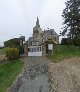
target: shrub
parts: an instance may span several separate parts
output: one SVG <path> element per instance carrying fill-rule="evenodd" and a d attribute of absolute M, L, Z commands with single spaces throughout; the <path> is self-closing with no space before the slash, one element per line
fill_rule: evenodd
<path fill-rule="evenodd" d="M 10 60 L 14 60 L 19 58 L 19 50 L 16 48 L 7 48 L 6 51 L 6 57 Z"/>

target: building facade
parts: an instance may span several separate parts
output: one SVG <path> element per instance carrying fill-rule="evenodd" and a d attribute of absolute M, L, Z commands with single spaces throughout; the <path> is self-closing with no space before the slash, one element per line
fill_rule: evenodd
<path fill-rule="evenodd" d="M 28 56 L 42 56 L 48 54 L 51 49 L 53 51 L 54 44 L 58 44 L 59 42 L 59 38 L 58 34 L 53 30 L 55 29 L 50 29 L 42 31 L 42 29 L 40 27 L 39 20 L 37 16 L 36 26 L 33 28 L 33 33 L 32 37 L 29 37 L 29 39 L 27 41 L 25 48 Z"/>

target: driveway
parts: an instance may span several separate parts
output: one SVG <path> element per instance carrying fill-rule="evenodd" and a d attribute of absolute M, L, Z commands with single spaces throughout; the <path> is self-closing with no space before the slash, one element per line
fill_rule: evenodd
<path fill-rule="evenodd" d="M 44 59 L 46 58 L 40 57 L 28 57 L 26 61 L 25 59 L 25 63 L 24 72 L 20 75 L 22 76 L 19 76 L 16 82 L 11 87 L 7 92 L 80 92 L 80 58 L 74 57 L 74 58 L 62 60 L 61 62 L 57 63 L 52 63 L 51 61 Z"/>
<path fill-rule="evenodd" d="M 23 74 L 19 77 L 15 84 L 10 88 L 8 92 L 49 92 L 49 88 L 50 84 L 49 86 L 48 70 L 48 62 L 42 57 L 28 57 L 26 61 L 25 60 L 25 65 Z"/>

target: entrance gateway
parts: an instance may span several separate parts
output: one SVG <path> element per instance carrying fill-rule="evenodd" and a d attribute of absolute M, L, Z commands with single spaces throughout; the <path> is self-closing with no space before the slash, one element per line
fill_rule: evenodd
<path fill-rule="evenodd" d="M 29 47 L 28 48 L 28 56 L 42 56 L 42 46 L 31 46 Z"/>

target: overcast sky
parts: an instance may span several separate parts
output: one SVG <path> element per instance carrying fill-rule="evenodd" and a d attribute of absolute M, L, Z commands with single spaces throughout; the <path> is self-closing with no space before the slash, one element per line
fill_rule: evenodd
<path fill-rule="evenodd" d="M 62 24 L 63 20 L 62 22 L 62 16 L 61 18 L 62 11 L 65 7 L 65 1 L 67 0 L 0 0 L 0 45 L 2 45 L 4 41 L 5 41 L 12 38 L 17 37 L 21 36 L 20 35 L 21 33 L 21 35 L 26 37 L 26 41 L 30 35 L 31 37 L 32 35 L 34 25 L 35 27 L 36 21 L 37 16 L 38 16 L 40 21 L 40 25 L 42 29 L 43 30 L 48 28 L 53 29 L 58 33 L 61 31 Z"/>

